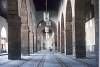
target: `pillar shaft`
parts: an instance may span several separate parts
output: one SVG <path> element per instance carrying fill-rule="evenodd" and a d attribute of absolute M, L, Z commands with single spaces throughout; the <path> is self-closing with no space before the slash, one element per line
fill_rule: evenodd
<path fill-rule="evenodd" d="M 86 10 L 85 12 L 86 8 L 85 10 L 86 6 L 85 3 L 86 5 L 86 0 L 83 1 L 77 0 L 75 2 L 76 6 L 75 4 L 76 8 L 75 6 L 75 37 L 76 47 L 75 45 L 76 53 L 76 57 L 78 58 L 82 58 L 86 57 L 86 50 L 85 37 L 85 24 L 86 14 Z M 80 8 L 80 6 L 81 6 L 81 7 Z"/>
<path fill-rule="evenodd" d="M 65 52 L 64 47 L 65 47 L 64 44 L 64 26 L 63 15 L 62 16 L 62 20 L 61 25 L 60 36 L 61 40 L 60 38 L 61 44 L 60 42 L 61 48 L 61 53 L 64 53 Z"/>
<path fill-rule="evenodd" d="M 43 36 L 41 36 L 41 50 L 43 50 Z"/>
<path fill-rule="evenodd" d="M 57 26 L 57 51 L 59 51 L 59 46 L 58 35 L 58 24 Z"/>
<path fill-rule="evenodd" d="M 41 38 L 39 34 L 38 33 L 37 40 L 37 51 L 40 51 L 41 49 Z"/>
<path fill-rule="evenodd" d="M 21 3 L 20 9 L 18 10 L 20 10 L 21 22 L 22 22 L 21 27 L 21 46 L 22 50 L 21 50 L 23 55 L 29 55 L 30 51 L 30 50 L 29 47 L 30 49 L 29 45 L 30 41 L 29 43 L 29 32 L 28 21 L 29 23 L 28 19 L 29 21 L 28 16 L 28 12 L 27 7 L 26 0 L 22 0 Z"/>
<path fill-rule="evenodd" d="M 33 34 L 33 54 L 34 52 L 34 32 Z"/>
<path fill-rule="evenodd" d="M 96 45 L 95 50 L 96 54 L 97 66 L 98 67 L 100 66 L 99 61 L 100 61 L 99 56 L 99 48 L 100 50 L 99 41 L 100 36 L 99 33 L 100 35 L 99 27 L 100 23 L 99 22 L 99 0 L 95 1 L 94 2 L 94 6 L 95 18 L 95 41 Z"/>
<path fill-rule="evenodd" d="M 29 42 L 30 46 L 29 44 L 30 49 L 30 53 L 33 53 L 33 34 L 31 30 L 29 33 L 29 38 L 30 44 Z"/>
<path fill-rule="evenodd" d="M 41 31 L 40 33 L 38 29 L 37 34 L 37 51 L 40 51 L 41 49 L 41 33 L 40 35 Z"/>
<path fill-rule="evenodd" d="M 61 52 L 64 53 L 64 33 L 65 32 L 61 31 Z"/>
<path fill-rule="evenodd" d="M 58 50 L 60 53 L 60 24 L 58 22 Z"/>
<path fill-rule="evenodd" d="M 61 47 L 61 22 L 60 25 L 60 53 L 62 48 Z"/>
<path fill-rule="evenodd" d="M 29 30 L 27 26 L 27 24 L 22 24 L 21 27 L 22 27 L 21 30 L 21 47 L 22 49 L 21 50 L 23 55 L 29 55 L 30 53 L 29 38 Z"/>
<path fill-rule="evenodd" d="M 66 12 L 66 53 L 67 55 L 71 55 L 72 53 L 73 46 L 72 45 L 72 10 L 71 1 L 69 0 L 67 1 Z"/>
<path fill-rule="evenodd" d="M 34 34 L 34 52 L 37 52 L 37 29 Z"/>
<path fill-rule="evenodd" d="M 55 41 L 54 39 L 55 43 L 55 50 L 57 50 L 57 32 L 55 32 L 55 37 L 54 35 Z"/>
<path fill-rule="evenodd" d="M 71 55 L 72 53 L 72 30 L 70 29 L 71 30 L 66 30 L 66 53 L 67 55 Z M 71 29 L 71 27 L 73 26 L 69 25 Z"/>
<path fill-rule="evenodd" d="M 75 24 L 75 28 L 76 26 L 75 30 L 75 34 L 76 46 L 76 56 L 77 58 L 81 58 L 86 57 L 86 51 L 85 38 L 85 24 L 77 20 Z"/>
<path fill-rule="evenodd" d="M 20 19 L 18 15 L 18 2 L 17 1 L 19 0 L 8 0 L 8 59 L 14 60 L 21 59 L 21 24 Z"/>

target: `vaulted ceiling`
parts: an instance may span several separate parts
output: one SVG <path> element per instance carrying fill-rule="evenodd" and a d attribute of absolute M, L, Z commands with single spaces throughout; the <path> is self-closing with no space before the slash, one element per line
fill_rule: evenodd
<path fill-rule="evenodd" d="M 64 1 L 62 0 L 47 0 L 47 5 L 48 3 L 47 7 L 49 11 L 52 10 L 53 10 L 57 11 L 59 8 L 61 1 Z M 35 7 L 37 11 L 45 11 L 46 9 L 46 0 L 33 0 Z"/>

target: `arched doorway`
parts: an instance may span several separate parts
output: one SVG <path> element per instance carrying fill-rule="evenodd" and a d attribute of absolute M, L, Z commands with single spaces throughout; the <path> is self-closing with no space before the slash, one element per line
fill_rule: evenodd
<path fill-rule="evenodd" d="M 5 27 L 2 27 L 1 32 L 1 53 L 5 53 L 8 52 L 8 44 L 7 37 L 7 33 Z"/>
<path fill-rule="evenodd" d="M 6 18 L 5 18 L 1 16 L 0 17 L 0 53 L 4 53 L 8 52 L 8 24 Z"/>
<path fill-rule="evenodd" d="M 95 56 L 95 23 L 94 19 L 95 18 L 91 19 L 85 23 L 85 27 L 86 37 L 86 55 L 87 57 L 91 57 L 91 58 Z"/>
<path fill-rule="evenodd" d="M 42 20 L 42 22 L 41 20 L 37 26 L 37 34 L 36 38 L 37 40 L 37 44 L 38 50 L 47 50 L 51 49 L 56 50 L 57 48 L 57 28 L 55 27 L 57 27 L 54 21 L 50 20 L 49 19 L 49 24 L 47 24 L 47 22 Z"/>

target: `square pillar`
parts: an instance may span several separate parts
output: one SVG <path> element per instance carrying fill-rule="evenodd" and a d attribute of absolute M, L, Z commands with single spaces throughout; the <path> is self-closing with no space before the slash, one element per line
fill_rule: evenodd
<path fill-rule="evenodd" d="M 60 51 L 60 25 L 58 21 L 57 30 L 57 47 L 59 53 Z"/>
<path fill-rule="evenodd" d="M 29 37 L 29 30 L 27 26 L 27 24 L 22 24 L 21 27 L 21 46 L 22 50 L 21 48 L 22 55 L 29 55 L 30 54 L 30 50 Z"/>
<path fill-rule="evenodd" d="M 37 29 L 34 33 L 34 47 L 33 45 L 34 49 L 34 52 L 37 52 Z"/>
<path fill-rule="evenodd" d="M 72 48 L 73 50 L 72 41 L 72 30 L 66 30 L 66 55 L 72 55 Z M 72 27 L 72 26 L 71 25 L 71 27 Z"/>
<path fill-rule="evenodd" d="M 61 53 L 64 53 L 65 52 L 64 47 L 65 47 L 64 44 L 64 33 L 65 32 L 61 31 Z"/>
<path fill-rule="evenodd" d="M 8 0 L 8 20 L 7 18 L 8 22 L 8 59 L 15 60 L 21 59 L 21 23 L 20 19 L 18 15 L 18 0 Z"/>
<path fill-rule="evenodd" d="M 55 49 L 56 51 L 58 46 L 57 43 L 57 32 L 55 32 L 55 37 L 54 35 L 55 41 L 54 39 L 55 45 Z"/>
<path fill-rule="evenodd" d="M 34 32 L 33 34 L 33 54 L 34 52 Z"/>
<path fill-rule="evenodd" d="M 100 66 L 99 61 L 100 63 L 99 53 L 100 49 L 100 45 L 99 40 L 100 42 L 99 37 L 100 39 L 100 33 L 99 28 L 100 30 L 99 25 L 100 25 L 99 20 L 99 0 L 95 0 L 97 1 L 93 0 L 94 6 L 94 10 L 95 18 L 94 16 L 95 20 L 95 41 L 96 47 L 95 48 L 96 58 L 97 64 L 96 62 L 97 67 L 99 67 Z"/>
<path fill-rule="evenodd" d="M 29 38 L 30 44 L 29 42 L 30 46 L 29 44 L 30 50 L 31 55 L 33 52 L 33 34 L 31 30 L 29 33 Z"/>
<path fill-rule="evenodd" d="M 85 23 L 82 23 L 82 19 L 81 21 L 77 20 L 76 19 L 75 28 L 75 39 L 76 43 L 75 47 L 76 53 L 76 58 L 85 58 L 86 56 L 86 50 L 85 37 Z"/>
<path fill-rule="evenodd" d="M 86 11 L 87 13 L 86 8 L 86 2 L 88 1 L 84 0 L 80 1 L 82 0 L 76 0 L 75 3 L 76 4 L 75 7 L 75 46 L 76 58 L 85 58 L 86 56 L 86 49 L 85 36 L 85 29 L 86 15 Z M 81 7 L 80 8 L 80 6 L 81 6 Z"/>

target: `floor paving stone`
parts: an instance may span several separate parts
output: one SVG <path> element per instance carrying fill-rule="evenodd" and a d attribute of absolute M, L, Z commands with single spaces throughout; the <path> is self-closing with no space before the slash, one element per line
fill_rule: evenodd
<path fill-rule="evenodd" d="M 0 67 L 90 67 L 86 65 L 88 64 L 84 64 L 80 62 L 79 62 L 72 58 L 68 56 L 66 56 L 62 54 L 55 52 L 57 53 L 53 52 L 43 51 L 41 52 L 37 52 L 39 53 L 32 54 L 29 56 L 22 56 L 22 59 L 20 60 L 9 60 L 7 59 L 7 55 L 0 56 Z M 88 59 L 87 61 L 89 61 Z M 92 61 L 91 63 L 93 63 Z"/>

